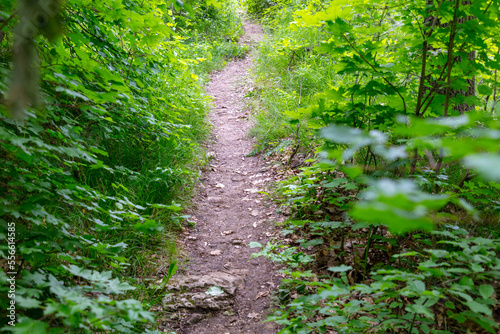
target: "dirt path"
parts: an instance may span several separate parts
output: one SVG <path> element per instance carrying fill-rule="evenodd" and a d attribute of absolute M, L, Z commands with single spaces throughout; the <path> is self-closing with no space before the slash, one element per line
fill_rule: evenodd
<path fill-rule="evenodd" d="M 251 86 L 251 79 L 247 76 L 252 64 L 252 54 L 245 59 L 229 63 L 224 70 L 213 75 L 207 90 L 215 99 L 215 105 L 209 117 L 214 126 L 214 142 L 210 148 L 214 157 L 210 166 L 211 171 L 203 175 L 200 195 L 191 218 L 198 224 L 186 237 L 185 242 L 190 260 L 185 276 L 176 275 L 170 284 L 173 294 L 165 299 L 164 304 L 177 314 L 178 318 L 174 323 L 170 323 L 178 333 L 223 334 L 253 333 L 258 334 L 270 334 L 278 332 L 274 323 L 262 323 L 270 305 L 269 294 L 278 287 L 279 281 L 272 264 L 263 258 L 250 260 L 251 254 L 260 250 L 248 247 L 249 242 L 256 241 L 265 244 L 269 236 L 275 232 L 274 223 L 279 219 L 275 205 L 271 203 L 260 192 L 273 178 L 271 171 L 259 157 L 246 157 L 253 149 L 252 142 L 247 135 L 250 126 L 249 111 L 245 109 L 245 96 Z M 244 42 L 256 43 L 262 39 L 262 31 L 258 25 L 246 21 Z"/>

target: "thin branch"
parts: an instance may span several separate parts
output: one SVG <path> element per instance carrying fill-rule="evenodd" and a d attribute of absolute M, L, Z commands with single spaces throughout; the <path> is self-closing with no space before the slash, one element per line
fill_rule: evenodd
<path fill-rule="evenodd" d="M 486 13 L 493 2 L 493 0 L 491 0 L 484 11 L 483 14 L 487 14 Z"/>
<path fill-rule="evenodd" d="M 497 102 L 496 103 L 497 88 L 497 84 L 496 86 L 497 80 L 497 69 L 495 69 L 495 85 L 493 95 L 493 103 L 491 112 L 493 113 L 494 112 L 494 108 Z"/>
<path fill-rule="evenodd" d="M 456 33 L 457 18 L 457 14 L 460 2 L 460 0 L 456 0 L 455 5 L 455 9 L 453 19 L 450 30 L 450 36 L 448 46 L 447 62 L 448 66 L 447 73 L 447 81 L 444 108 L 443 116 L 446 117 L 448 116 L 449 103 L 451 91 L 451 75 L 453 56 L 453 51 L 454 41 Z"/>
<path fill-rule="evenodd" d="M 300 120 L 298 120 L 296 131 L 296 141 L 294 150 L 290 156 L 288 161 L 287 163 L 287 167 L 288 169 L 291 165 L 292 160 L 297 153 L 300 147 L 300 139 L 299 135 L 300 127 Z M 300 108 L 301 102 L 302 91 L 303 83 L 303 77 L 301 77 L 300 84 L 300 91 L 299 95 L 298 108 Z"/>
<path fill-rule="evenodd" d="M 9 17 L 8 19 L 3 22 L 2 26 L 0 26 L 0 31 L 2 31 L 4 27 L 6 27 L 9 22 L 14 18 L 17 13 L 17 10 L 15 10 Z"/>
<path fill-rule="evenodd" d="M 421 116 L 420 110 L 424 102 L 422 102 L 422 98 L 424 93 L 426 72 L 427 58 L 427 54 L 429 49 L 428 42 L 428 38 L 432 35 L 435 26 L 437 22 L 438 15 L 435 15 L 429 31 L 425 34 L 422 35 L 425 39 L 423 43 L 423 52 L 422 57 L 423 57 L 420 77 L 419 88 L 418 92 L 416 109 L 415 116 Z M 437 12 L 439 9 L 444 0 L 438 4 Z"/>
<path fill-rule="evenodd" d="M 356 48 L 349 40 L 345 35 L 346 34 L 341 34 L 344 38 L 349 44 L 354 51 L 362 58 L 364 62 L 370 66 L 376 73 L 379 73 L 375 67 L 365 58 L 363 54 L 359 52 Z M 390 86 L 394 89 L 394 90 L 399 96 L 402 100 L 404 109 L 404 113 L 407 114 L 407 111 L 406 102 L 404 98 L 395 86 L 384 77 L 381 78 Z"/>
<path fill-rule="evenodd" d="M 423 57 L 421 70 L 419 86 L 417 100 L 415 115 L 420 117 L 420 112 L 422 101 L 422 99 L 424 92 L 425 83 L 427 58 L 428 46 L 428 41 L 424 39 L 423 46 L 423 52 L 422 57 Z"/>

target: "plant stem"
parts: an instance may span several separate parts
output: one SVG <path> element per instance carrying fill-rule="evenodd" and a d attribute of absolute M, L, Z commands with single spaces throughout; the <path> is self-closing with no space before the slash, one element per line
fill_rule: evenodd
<path fill-rule="evenodd" d="M 373 227 L 373 225 L 370 226 L 369 236 L 365 250 L 364 259 L 364 265 L 363 282 L 365 281 L 367 269 L 368 261 L 368 254 L 370 249 L 371 243 L 372 245 L 373 236 L 376 234 L 378 227 Z"/>
<path fill-rule="evenodd" d="M 361 57 L 363 61 L 367 64 L 377 73 L 379 73 L 373 65 L 365 58 L 363 54 L 358 51 L 356 47 L 352 44 L 346 36 L 345 34 L 342 34 L 342 36 L 348 43 L 355 52 Z M 407 111 L 406 102 L 404 98 L 396 87 L 389 81 L 384 77 L 381 78 L 399 95 L 399 96 L 402 100 L 403 103 L 404 113 L 407 114 Z"/>
<path fill-rule="evenodd" d="M 450 32 L 450 36 L 448 44 L 447 57 L 447 66 L 448 64 L 447 73 L 447 81 L 445 98 L 444 111 L 443 116 L 446 117 L 448 116 L 449 103 L 451 90 L 451 75 L 453 56 L 454 39 L 456 34 L 457 16 L 458 9 L 460 4 L 460 0 L 456 0 L 455 5 L 455 9 L 453 19 L 451 25 Z"/>

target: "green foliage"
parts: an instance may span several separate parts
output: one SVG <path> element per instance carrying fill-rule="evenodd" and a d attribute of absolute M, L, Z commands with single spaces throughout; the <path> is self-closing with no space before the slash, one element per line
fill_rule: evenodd
<path fill-rule="evenodd" d="M 381 1 L 337 1 L 277 1 L 264 12 L 263 19 L 272 34 L 260 50 L 256 77 L 262 90 L 255 133 L 261 147 L 272 146 L 277 148 L 293 139 L 297 150 L 318 152 L 313 163 L 282 183 L 278 193 L 284 206 L 290 208 L 293 216 L 283 233 L 284 241 L 268 245 L 258 254 L 287 265 L 285 280 L 278 294 L 281 306 L 270 319 L 285 326 L 281 333 L 454 333 L 462 331 L 495 333 L 498 329 L 498 300 L 490 295 L 497 285 L 498 273 L 499 109 L 497 72 L 500 66 L 498 35 L 499 1 L 425 1 L 388 3 Z M 266 115 L 281 123 L 282 127 L 266 122 Z M 314 256 L 314 261 L 299 262 L 303 256 Z M 286 129 L 283 135 L 276 128 Z"/>
<path fill-rule="evenodd" d="M 248 13 L 252 15 L 252 16 L 259 17 L 263 16 L 265 14 L 266 10 L 276 5 L 276 1 L 264 0 L 246 0 L 245 3 Z"/>
<path fill-rule="evenodd" d="M 21 333 L 113 331 L 123 333 L 140 332 L 155 325 L 153 315 L 148 310 L 150 301 L 143 288 L 159 260 L 170 261 L 167 280 L 176 272 L 174 231 L 182 227 L 188 217 L 181 214 L 182 206 L 176 202 L 185 201 L 191 193 L 187 190 L 197 175 L 196 167 L 203 151 L 199 144 L 205 139 L 209 128 L 205 120 L 209 100 L 204 94 L 202 84 L 209 71 L 222 65 L 222 59 L 232 58 L 240 26 L 231 1 L 224 8 L 212 2 L 149 1 L 71 0 L 57 8 L 58 1 L 3 2 L 0 11 L 2 32 L 0 36 L 0 90 L 4 103 L 0 107 L 1 114 L 14 116 L 16 121 L 6 116 L 0 118 L 0 184 L 0 282 L 2 330 Z M 6 315 L 10 292 L 7 280 L 16 277 L 16 327 L 9 325 Z M 202 39 L 203 29 L 210 25 L 212 41 Z M 25 24 L 42 25 L 26 35 Z M 231 37 L 231 54 L 226 54 L 226 35 Z M 212 50 L 210 44 L 224 46 Z M 198 25 L 207 12 L 203 26 Z M 152 260 L 151 253 L 157 253 L 156 260 Z"/>
<path fill-rule="evenodd" d="M 275 261 L 287 264 L 291 269 L 283 271 L 291 277 L 285 280 L 280 290 L 280 297 L 284 305 L 269 318 L 285 327 L 279 333 L 323 333 L 333 328 L 340 333 L 384 333 L 401 331 L 411 333 L 455 333 L 456 327 L 465 325 L 469 328 L 479 327 L 493 334 L 499 329 L 498 324 L 493 318 L 493 311 L 498 305 L 493 286 L 500 276 L 498 253 L 500 239 L 464 238 L 465 231 L 459 229 L 443 232 L 436 232 L 439 248 L 430 248 L 418 253 L 414 251 L 395 255 L 393 260 L 403 263 L 402 269 L 391 267 L 372 271 L 370 281 L 352 284 L 352 276 L 355 271 L 352 266 L 341 265 L 327 268 L 330 274 L 325 278 L 304 270 L 292 271 L 299 266 L 309 262 L 301 260 L 302 255 L 293 248 L 268 244 L 257 256 L 265 256 Z"/>

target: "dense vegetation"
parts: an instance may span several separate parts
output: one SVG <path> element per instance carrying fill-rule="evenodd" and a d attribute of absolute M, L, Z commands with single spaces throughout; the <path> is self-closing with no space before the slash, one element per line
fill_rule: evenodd
<path fill-rule="evenodd" d="M 281 161 L 289 176 L 277 188 L 275 195 L 292 217 L 283 227 L 282 236 L 266 245 L 252 244 L 263 249 L 255 256 L 264 256 L 285 265 L 287 277 L 282 283 L 277 296 L 278 308 L 270 318 L 283 326 L 282 333 L 498 333 L 500 318 L 499 288 L 500 268 L 500 239 L 498 215 L 500 208 L 500 113 L 498 73 L 500 66 L 500 2 L 496 0 L 455 1 L 435 0 L 408 1 L 326 0 L 247 0 L 249 12 L 264 22 L 270 36 L 260 49 L 256 74 L 257 86 L 255 93 L 256 125 L 252 134 L 260 141 L 256 150 Z"/>
<path fill-rule="evenodd" d="M 165 281 L 175 272 L 176 246 L 172 234 L 186 223 L 189 217 L 183 216 L 181 204 L 187 201 L 199 168 L 204 162 L 203 142 L 210 128 L 205 119 L 210 99 L 204 95 L 203 86 L 210 72 L 246 50 L 236 43 L 242 28 L 233 1 L 89 0 L 1 0 L 0 5 L 0 143 L 0 297 L 1 330 L 17 333 L 91 332 L 106 331 L 129 333 L 154 329 L 154 315 L 148 311 L 150 305 L 161 296 L 162 289 L 150 284 L 163 275 Z M 16 319 L 9 317 L 11 279 L 15 277 Z"/>
<path fill-rule="evenodd" d="M 498 74 L 500 67 L 500 0 L 449 1 L 441 0 L 398 1 L 364 0 L 245 0 L 246 9 L 268 28 L 269 37 L 259 49 L 254 93 L 256 152 L 280 161 L 287 175 L 272 194 L 292 217 L 283 225 L 282 235 L 266 245 L 250 244 L 263 249 L 257 254 L 283 264 L 286 276 L 276 295 L 277 308 L 269 319 L 282 325 L 281 333 L 496 333 L 499 329 L 500 236 L 498 215 L 500 210 L 500 112 Z M 241 30 L 237 1 L 151 0 L 1 0 L 0 5 L 0 268 L 0 309 L 2 330 L 17 333 L 80 332 L 155 332 L 155 316 L 149 310 L 164 294 L 164 285 L 177 269 L 175 233 L 191 222 L 183 213 L 204 158 L 203 142 L 210 130 L 205 118 L 210 101 L 202 89 L 210 72 L 247 51 L 237 43 Z M 9 319 L 13 280 L 15 284 L 15 320 Z"/>

